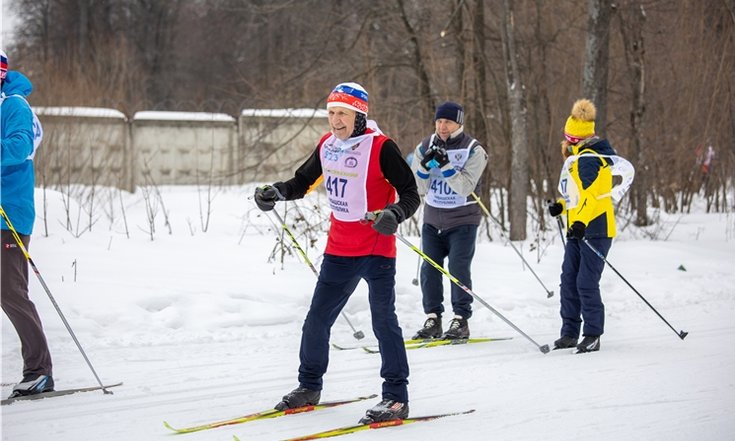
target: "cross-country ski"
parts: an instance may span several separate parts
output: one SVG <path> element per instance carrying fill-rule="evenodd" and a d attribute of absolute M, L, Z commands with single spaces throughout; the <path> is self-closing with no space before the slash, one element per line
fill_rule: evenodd
<path fill-rule="evenodd" d="M 174 432 L 180 434 L 189 433 L 212 429 L 225 426 L 240 424 L 252 421 L 275 418 L 283 416 L 300 414 L 329 408 L 357 402 L 374 398 L 378 395 L 370 395 L 346 400 L 338 401 L 326 402 L 315 405 L 310 405 L 297 408 L 281 410 L 270 409 L 246 415 L 219 421 L 181 428 L 175 428 L 165 421 L 163 423 L 165 427 Z"/>
<path fill-rule="evenodd" d="M 68 395 L 86 392 L 99 391 L 110 388 L 121 386 L 123 382 L 102 386 L 97 386 L 77 388 L 57 390 L 46 392 L 30 395 L 26 395 L 4 399 L 2 401 L 2 405 L 7 405 L 19 401 L 26 401 L 43 399 Z"/>
<path fill-rule="evenodd" d="M 467 411 L 426 416 L 411 417 L 404 419 L 393 420 L 366 424 L 357 424 L 340 427 L 319 432 L 308 435 L 291 438 L 283 441 L 304 441 L 329 438 L 351 434 L 362 431 L 371 430 L 394 427 L 403 426 L 415 423 L 431 421 L 446 417 L 470 414 L 476 410 L 472 409 Z M 235 441 L 241 441 L 241 437 L 233 436 Z M 410 438 L 407 434 L 407 439 Z"/>

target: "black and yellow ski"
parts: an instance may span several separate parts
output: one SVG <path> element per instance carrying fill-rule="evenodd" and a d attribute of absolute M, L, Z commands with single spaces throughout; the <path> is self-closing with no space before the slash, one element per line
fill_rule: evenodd
<path fill-rule="evenodd" d="M 419 339 L 405 340 L 404 343 L 407 350 L 426 348 L 430 348 L 442 346 L 455 345 L 472 344 L 508 340 L 512 339 L 512 337 L 503 337 L 501 338 L 480 338 L 458 339 Z M 332 343 L 332 347 L 338 350 L 346 350 L 361 349 L 368 353 L 379 353 L 377 345 L 361 346 L 340 346 Z"/>
<path fill-rule="evenodd" d="M 287 415 L 299 414 L 328 408 L 370 399 L 378 397 L 374 393 L 373 395 L 354 398 L 347 400 L 326 402 L 315 405 L 310 405 L 297 408 L 281 410 L 271 409 L 225 420 L 188 427 L 182 428 L 175 428 L 165 421 L 163 423 L 165 427 L 178 434 L 189 433 L 212 429 L 224 426 L 234 425 L 248 422 L 258 420 L 275 418 Z"/>
<path fill-rule="evenodd" d="M 392 427 L 401 426 L 419 422 L 431 421 L 441 418 L 453 416 L 469 414 L 475 411 L 474 409 L 462 412 L 449 413 L 427 416 L 411 417 L 409 418 L 365 424 L 358 424 L 336 428 L 304 436 L 289 439 L 283 441 L 304 441 L 320 439 L 346 435 L 362 431 Z M 241 441 L 235 435 L 234 441 Z"/>

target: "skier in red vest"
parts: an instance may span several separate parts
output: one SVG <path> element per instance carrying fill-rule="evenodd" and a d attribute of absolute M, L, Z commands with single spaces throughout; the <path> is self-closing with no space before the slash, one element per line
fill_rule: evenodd
<path fill-rule="evenodd" d="M 413 215 L 421 203 L 413 175 L 395 142 L 383 134 L 372 121 L 367 121 L 368 93 L 357 83 L 341 83 L 330 94 L 327 101 L 328 117 L 331 131 L 322 137 L 313 153 L 297 170 L 290 180 L 257 188 L 254 197 L 259 208 L 264 211 L 273 210 L 276 201 L 300 199 L 323 177 L 328 199 L 332 213 L 325 254 L 309 311 L 303 326 L 300 353 L 299 386 L 284 396 L 275 408 L 280 410 L 318 403 L 321 395 L 322 378 L 327 370 L 330 330 L 361 278 L 368 283 L 373 332 L 378 340 L 382 361 L 380 374 L 383 379 L 382 400 L 367 412 L 360 422 L 367 423 L 407 418 L 409 409 L 407 389 L 409 370 L 402 334 L 395 310 L 396 241 L 394 234 L 401 222 Z M 369 211 L 378 215 L 371 225 L 363 220 Z"/>

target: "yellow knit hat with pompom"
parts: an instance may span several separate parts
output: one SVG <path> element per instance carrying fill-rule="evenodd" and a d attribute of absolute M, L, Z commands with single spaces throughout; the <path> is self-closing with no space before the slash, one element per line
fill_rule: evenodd
<path fill-rule="evenodd" d="M 575 102 L 572 108 L 571 114 L 568 118 L 565 124 L 564 131 L 565 138 L 572 144 L 576 144 L 582 140 L 590 137 L 595 134 L 595 127 L 596 107 L 589 99 L 580 99 Z"/>

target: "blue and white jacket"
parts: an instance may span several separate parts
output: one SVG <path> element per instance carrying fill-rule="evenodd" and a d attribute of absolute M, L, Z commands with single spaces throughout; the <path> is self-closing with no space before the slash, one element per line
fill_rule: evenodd
<path fill-rule="evenodd" d="M 31 235 L 35 218 L 34 195 L 34 186 L 35 182 L 32 155 L 34 151 L 34 118 L 33 113 L 25 98 L 32 92 L 32 84 L 27 77 L 17 71 L 9 71 L 2 86 L 2 103 L 0 107 L 0 155 L 1 169 L 0 202 L 17 232 L 24 235 Z M 4 230 L 10 229 L 4 219 L 0 219 L 0 228 Z"/>

